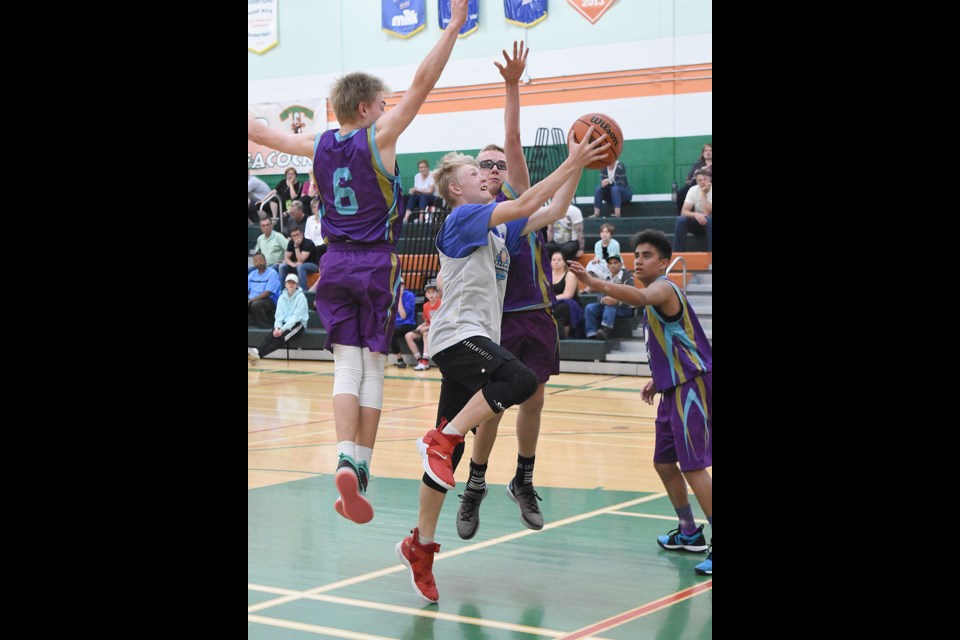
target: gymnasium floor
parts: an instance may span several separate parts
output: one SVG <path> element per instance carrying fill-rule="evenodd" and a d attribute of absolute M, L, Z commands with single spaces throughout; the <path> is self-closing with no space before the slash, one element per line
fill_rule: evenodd
<path fill-rule="evenodd" d="M 417 495 L 423 468 L 413 442 L 434 424 L 441 374 L 434 368 L 424 373 L 387 366 L 383 409 L 368 495 L 375 508 L 375 518 L 365 526 L 348 522 L 334 512 L 336 451 L 331 402 L 332 362 L 265 360 L 248 369 L 248 639 L 324 638 L 429 640 L 466 639 L 603 638 L 703 639 L 712 637 L 712 578 L 695 575 L 693 569 L 706 555 L 663 551 L 655 537 L 676 526 L 676 517 L 651 464 L 655 407 L 642 403 L 639 392 L 647 378 L 562 374 L 549 381 L 534 477 L 546 525 L 542 531 L 526 530 L 504 488 L 516 468 L 515 409 L 506 411 L 486 476 L 491 489 L 481 508 L 479 533 L 467 542 L 456 536 L 455 521 L 465 464 L 458 471 L 458 489 L 448 493 L 436 535 L 441 548 L 433 565 L 441 600 L 429 605 L 412 592 L 408 570 L 395 558 L 394 546 L 416 525 Z M 705 522 L 694 497 L 690 496 L 696 517 Z M 466 461 L 472 446 L 472 435 L 467 437 Z"/>

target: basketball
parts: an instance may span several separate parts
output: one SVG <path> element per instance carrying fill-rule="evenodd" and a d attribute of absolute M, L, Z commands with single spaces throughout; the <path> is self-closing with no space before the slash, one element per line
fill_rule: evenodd
<path fill-rule="evenodd" d="M 591 125 L 595 126 L 593 140 L 606 133 L 611 146 L 606 156 L 600 161 L 587 165 L 588 169 L 601 169 L 613 163 L 620 156 L 623 146 L 623 135 L 620 126 L 609 116 L 599 113 L 591 113 L 580 117 L 573 124 L 571 128 L 574 134 L 574 142 L 579 143 Z"/>

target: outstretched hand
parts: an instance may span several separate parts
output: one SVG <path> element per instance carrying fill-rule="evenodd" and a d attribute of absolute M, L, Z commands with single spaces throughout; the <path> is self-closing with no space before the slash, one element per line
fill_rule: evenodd
<path fill-rule="evenodd" d="M 468 0 L 451 0 L 451 18 L 448 26 L 454 26 L 457 31 L 465 24 L 467 18 L 468 6 Z"/>
<path fill-rule="evenodd" d="M 596 126 L 591 125 L 579 143 L 575 143 L 573 127 L 568 133 L 569 158 L 576 164 L 583 167 L 605 158 L 611 146 L 609 139 L 606 133 L 592 140 L 591 139 Z"/>
<path fill-rule="evenodd" d="M 580 262 L 575 260 L 568 260 L 567 263 L 570 271 L 574 273 L 578 280 L 582 283 L 589 285 L 590 280 L 595 280 L 595 278 L 588 273 Z"/>
<path fill-rule="evenodd" d="M 502 65 L 498 62 L 494 61 L 506 83 L 518 83 L 524 72 L 526 59 L 529 52 L 529 48 L 524 49 L 524 42 L 520 41 L 518 50 L 518 43 L 514 40 L 513 47 L 513 58 L 509 57 L 506 50 L 501 50 L 507 66 Z"/>

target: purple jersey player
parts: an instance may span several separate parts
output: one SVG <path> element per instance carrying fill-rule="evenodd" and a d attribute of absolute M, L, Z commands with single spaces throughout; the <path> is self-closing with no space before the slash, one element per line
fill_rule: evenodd
<path fill-rule="evenodd" d="M 666 236 L 661 231 L 647 230 L 633 236 L 635 278 L 644 284 L 644 289 L 602 281 L 586 273 L 584 267 L 575 261 L 569 261 L 570 269 L 593 290 L 601 292 L 631 305 L 644 307 L 645 334 L 652 379 L 643 387 L 641 398 L 650 405 L 656 392 L 661 395 L 657 411 L 654 464 L 680 520 L 678 528 L 658 537 L 658 543 L 663 549 L 701 553 L 709 550 L 708 558 L 695 567 L 696 574 L 712 576 L 712 540 L 708 548 L 702 525 L 696 528 L 685 485 L 691 487 L 712 529 L 712 479 L 706 468 L 712 467 L 712 348 L 694 312 L 681 290 L 666 278 L 665 272 L 672 255 L 672 248 Z"/>
<path fill-rule="evenodd" d="M 394 328 L 400 272 L 395 246 L 403 215 L 403 202 L 396 160 L 397 137 L 407 128 L 441 75 L 467 16 L 467 0 L 451 0 L 451 21 L 420 65 L 401 101 L 386 114 L 384 95 L 388 90 L 382 80 L 364 73 L 350 73 L 336 80 L 329 99 L 341 127 L 314 137 L 278 132 L 248 118 L 248 139 L 285 153 L 313 157 L 313 170 L 322 202 L 322 228 L 328 249 L 321 261 L 321 275 L 316 290 L 316 308 L 328 335 L 326 346 L 334 355 L 333 407 L 339 460 L 334 481 L 340 495 L 333 506 L 340 515 L 360 524 L 371 521 L 374 509 L 366 497 L 370 461 L 381 414 L 384 368 Z"/>
<path fill-rule="evenodd" d="M 522 523 L 530 529 L 540 530 L 544 522 L 537 502 L 539 498 L 533 486 L 533 472 L 544 398 L 545 384 L 551 375 L 559 373 L 559 347 L 557 327 L 552 312 L 552 303 L 556 300 L 548 274 L 552 271 L 544 247 L 546 240 L 543 229 L 532 230 L 523 235 L 524 220 L 507 223 L 507 247 L 511 260 L 503 306 L 500 345 L 514 355 L 537 375 L 539 384 L 534 394 L 519 404 L 516 421 L 518 450 L 515 477 L 507 486 L 507 495 L 518 504 Z M 487 189 L 497 202 L 514 200 L 529 188 L 529 174 L 521 146 L 519 120 L 519 84 L 529 50 L 514 42 L 512 59 L 504 50 L 505 67 L 495 62 L 505 82 L 505 148 L 491 144 L 483 148 L 477 157 L 481 173 L 486 179 Z M 497 414 L 477 431 L 470 460 L 470 476 L 459 507 L 456 521 L 458 534 L 462 539 L 472 539 L 479 528 L 479 507 L 487 492 L 485 474 L 502 414 Z"/>

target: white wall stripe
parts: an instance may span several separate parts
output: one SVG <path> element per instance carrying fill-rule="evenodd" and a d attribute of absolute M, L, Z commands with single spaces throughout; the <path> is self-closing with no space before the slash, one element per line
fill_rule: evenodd
<path fill-rule="evenodd" d="M 534 79 L 539 78 L 643 68 L 649 68 L 712 62 L 712 34 L 698 35 L 552 50 L 537 50 L 535 41 L 530 44 L 527 72 Z M 257 103 L 327 97 L 330 85 L 341 73 L 332 74 L 312 74 L 260 80 L 248 80 L 248 103 Z M 503 62 L 498 50 L 492 50 L 489 57 L 449 60 L 436 86 L 441 87 L 453 87 L 468 84 L 498 83 L 503 81 L 492 61 Z M 383 79 L 392 90 L 401 91 L 409 87 L 418 65 L 362 69 Z"/>

